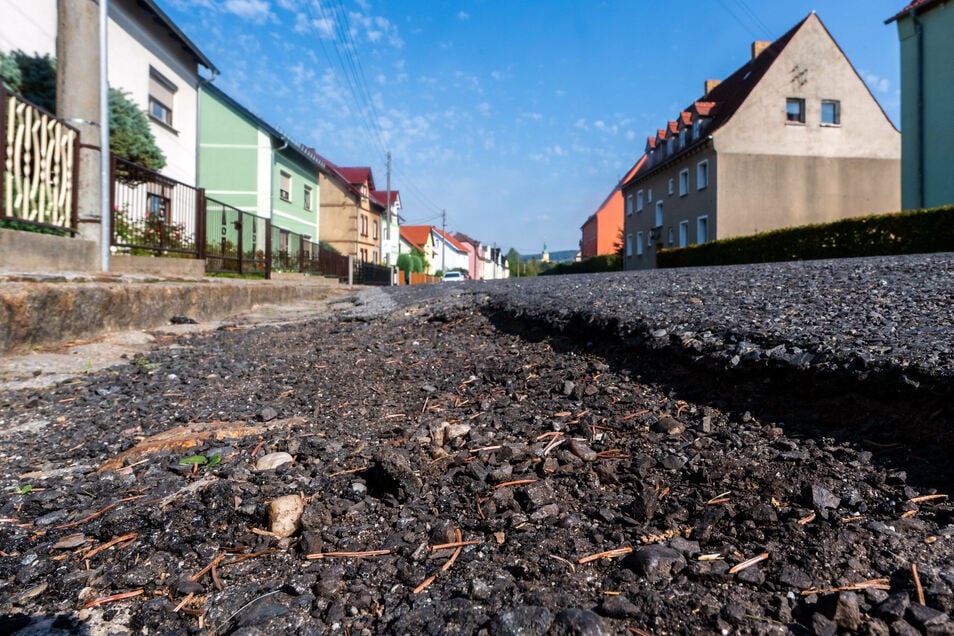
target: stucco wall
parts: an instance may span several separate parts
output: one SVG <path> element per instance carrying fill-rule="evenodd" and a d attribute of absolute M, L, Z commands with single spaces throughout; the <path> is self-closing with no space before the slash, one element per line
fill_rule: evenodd
<path fill-rule="evenodd" d="M 714 239 L 748 235 L 775 229 L 834 221 L 839 219 L 897 211 L 901 202 L 898 181 L 899 159 L 879 159 L 791 156 L 737 155 L 719 153 L 718 226 L 710 227 Z"/>
<path fill-rule="evenodd" d="M 924 200 L 919 202 L 918 149 L 918 41 L 913 21 L 906 17 L 898 21 L 901 52 L 902 128 L 905 132 L 902 143 L 902 203 L 904 208 L 933 207 L 954 203 L 954 130 L 951 105 L 954 101 L 954 27 L 954 3 L 939 3 L 918 17 L 922 25 L 923 41 L 923 96 L 924 152 L 923 160 L 924 180 Z"/>
<path fill-rule="evenodd" d="M 320 212 L 322 221 L 320 239 L 335 247 L 343 254 L 357 257 L 356 241 L 358 234 L 358 224 L 355 198 L 344 190 L 340 184 L 323 174 L 319 175 L 319 185 L 322 195 Z"/>

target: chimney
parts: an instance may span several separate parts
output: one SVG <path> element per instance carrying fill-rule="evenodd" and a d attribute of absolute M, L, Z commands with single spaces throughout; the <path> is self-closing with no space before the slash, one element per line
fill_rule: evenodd
<path fill-rule="evenodd" d="M 751 59 L 754 60 L 764 51 L 772 44 L 768 41 L 754 41 L 751 46 Z"/>
<path fill-rule="evenodd" d="M 705 81 L 705 90 L 704 95 L 706 96 L 719 85 L 721 84 L 721 80 L 710 79 Z"/>

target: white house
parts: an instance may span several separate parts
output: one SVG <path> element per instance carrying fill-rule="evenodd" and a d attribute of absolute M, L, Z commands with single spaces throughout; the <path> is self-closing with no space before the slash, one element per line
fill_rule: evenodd
<path fill-rule="evenodd" d="M 218 73 L 217 69 L 159 7 L 153 0 L 110 0 L 109 5 L 108 44 L 108 77 L 110 86 L 128 93 L 129 97 L 147 113 L 157 144 L 167 158 L 163 175 L 194 186 L 197 180 L 197 139 L 199 67 L 204 67 L 213 76 Z M 0 51 L 9 52 L 19 49 L 27 53 L 56 55 L 57 13 L 57 0 L 0 0 Z"/>

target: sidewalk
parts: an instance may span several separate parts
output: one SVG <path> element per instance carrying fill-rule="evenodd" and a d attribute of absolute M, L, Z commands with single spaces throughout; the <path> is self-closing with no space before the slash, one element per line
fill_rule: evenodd
<path fill-rule="evenodd" d="M 40 273 L 0 272 L 0 354 L 21 353 L 70 341 L 93 338 L 126 331 L 150 329 L 168 325 L 173 317 L 185 317 L 201 322 L 216 320 L 261 306 L 320 300 L 347 288 L 330 279 L 302 276 L 277 280 L 262 280 L 211 278 L 174 278 L 137 274 Z"/>

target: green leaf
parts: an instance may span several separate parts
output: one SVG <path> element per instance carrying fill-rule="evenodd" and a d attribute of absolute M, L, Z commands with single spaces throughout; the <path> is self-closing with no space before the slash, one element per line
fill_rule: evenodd
<path fill-rule="evenodd" d="M 32 490 L 32 486 L 28 484 L 23 485 L 15 487 L 15 492 L 18 494 L 29 494 Z"/>
<path fill-rule="evenodd" d="M 208 463 L 208 459 L 203 455 L 195 455 L 191 456 L 185 457 L 179 460 L 179 465 L 204 465 Z"/>
<path fill-rule="evenodd" d="M 220 453 L 214 453 L 208 457 L 208 467 L 212 467 L 217 465 L 221 462 L 222 458 Z"/>

